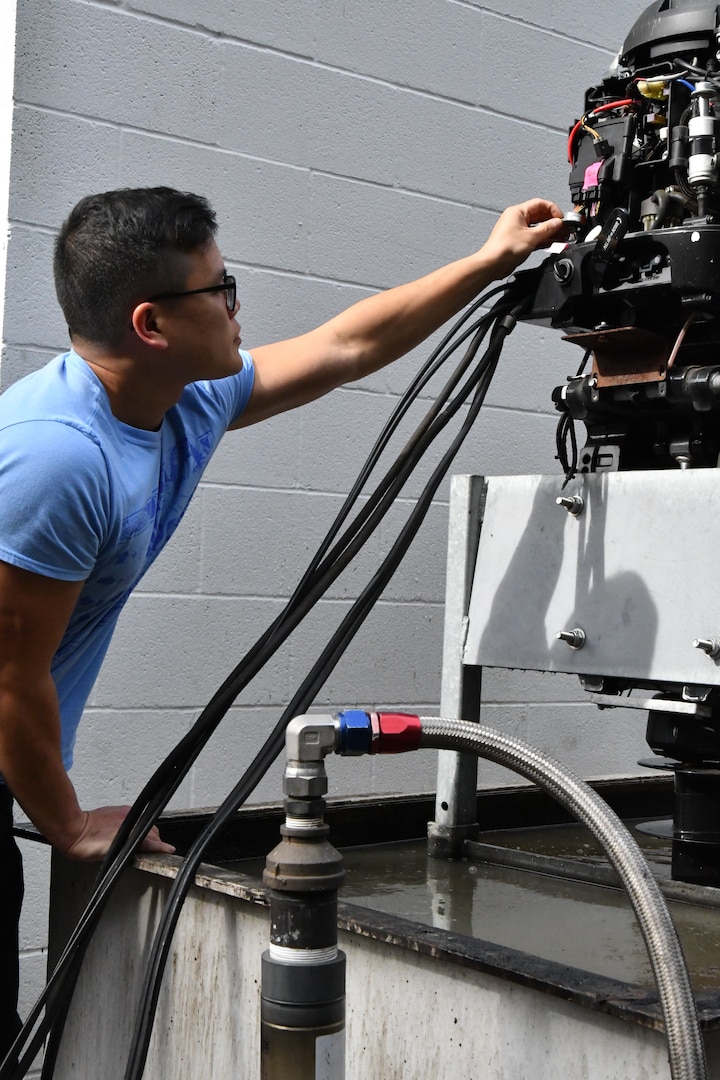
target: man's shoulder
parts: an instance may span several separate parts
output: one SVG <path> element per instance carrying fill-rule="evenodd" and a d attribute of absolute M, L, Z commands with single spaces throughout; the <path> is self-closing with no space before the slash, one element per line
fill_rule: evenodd
<path fill-rule="evenodd" d="M 86 365 L 72 353 L 64 353 L 57 356 L 40 368 L 30 373 L 8 387 L 0 396 L 0 431 L 10 438 L 17 437 L 24 439 L 39 437 L 44 433 L 49 437 L 75 442 L 78 435 L 89 436 L 93 442 L 93 429 L 98 410 L 97 392 L 82 368 Z"/>

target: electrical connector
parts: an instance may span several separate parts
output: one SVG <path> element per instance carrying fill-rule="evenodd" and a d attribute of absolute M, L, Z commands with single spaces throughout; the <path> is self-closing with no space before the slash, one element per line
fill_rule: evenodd
<path fill-rule="evenodd" d="M 643 98 L 654 100 L 660 100 L 668 96 L 667 84 L 662 80 L 644 80 L 640 79 L 636 84 L 638 91 Z"/>

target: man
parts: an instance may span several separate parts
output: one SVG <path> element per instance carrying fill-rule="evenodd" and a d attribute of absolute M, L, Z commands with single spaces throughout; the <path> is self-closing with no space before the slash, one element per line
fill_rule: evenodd
<path fill-rule="evenodd" d="M 0 850 L 4 879 L 0 908 L 0 1061 L 17 1032 L 17 923 L 22 894 L 22 865 L 11 834 L 13 797 L 52 845 L 71 859 L 98 860 L 105 854 L 127 807 L 81 808 L 68 775 L 77 726 L 125 600 L 176 527 L 224 430 L 243 427 L 304 403 L 403 356 L 469 302 L 492 280 L 507 276 L 533 251 L 562 234 L 562 211 L 552 203 L 537 199 L 506 210 L 481 250 L 416 281 L 365 299 L 306 335 L 242 352 L 236 291 L 215 241 L 216 219 L 205 199 L 164 188 L 112 191 L 81 200 L 62 227 L 55 248 L 55 286 L 70 332 L 72 349 L 10 388 L 0 399 L 0 774 Z M 153 827 L 143 843 L 146 851 L 172 851 Z"/>

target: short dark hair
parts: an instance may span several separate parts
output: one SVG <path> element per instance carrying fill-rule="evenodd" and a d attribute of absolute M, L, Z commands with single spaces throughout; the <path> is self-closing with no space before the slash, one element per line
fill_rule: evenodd
<path fill-rule="evenodd" d="M 187 269 L 183 259 L 176 256 L 206 247 L 214 237 L 217 229 L 216 215 L 205 198 L 166 187 L 121 189 L 85 197 L 77 204 L 61 227 L 55 243 L 54 270 L 56 293 L 71 335 L 102 346 L 117 346 L 127 330 L 133 308 L 150 294 L 184 289 Z"/>

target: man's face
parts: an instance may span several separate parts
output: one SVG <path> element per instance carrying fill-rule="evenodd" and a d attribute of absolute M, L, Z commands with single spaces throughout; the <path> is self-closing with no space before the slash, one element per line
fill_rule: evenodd
<path fill-rule="evenodd" d="M 236 303 L 232 312 L 228 310 L 226 292 L 220 289 L 216 291 L 201 292 L 155 302 L 166 307 L 165 331 L 170 347 L 168 357 L 183 370 L 186 382 L 226 377 L 239 371 L 242 365 L 238 352 L 241 341 L 239 325 L 236 318 L 240 303 Z M 212 241 L 206 248 L 195 251 L 184 257 L 189 268 L 183 291 L 203 290 L 223 283 L 226 267 L 217 245 Z"/>

